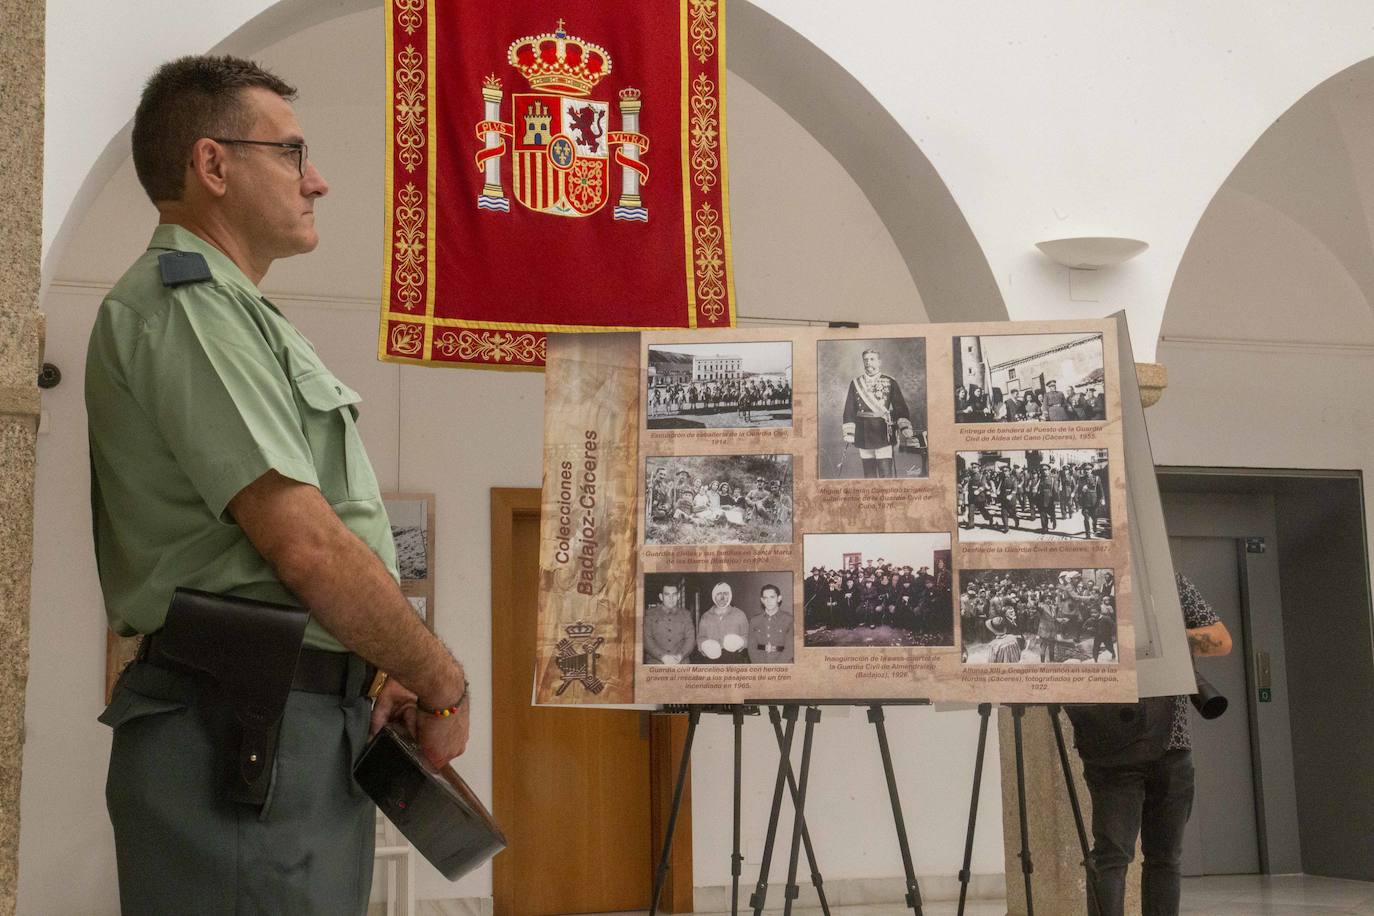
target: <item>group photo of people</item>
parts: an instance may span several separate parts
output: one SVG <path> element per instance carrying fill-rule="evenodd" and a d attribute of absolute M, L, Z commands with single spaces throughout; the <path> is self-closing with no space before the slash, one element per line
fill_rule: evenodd
<path fill-rule="evenodd" d="M 1049 569 L 962 570 L 960 577 L 959 613 L 962 661 L 969 664 L 1042 664 L 1055 663 L 1114 664 L 1118 662 L 1115 580 L 1110 569 Z"/>
<path fill-rule="evenodd" d="M 1106 420 L 1107 410 L 1102 338 L 1100 334 L 1047 334 L 956 337 L 954 352 L 954 415 L 957 423 L 1089 422 Z"/>
<path fill-rule="evenodd" d="M 891 533 L 883 534 L 805 534 L 802 560 L 809 573 L 804 581 L 803 600 L 804 644 L 809 647 L 953 646 L 952 570 L 949 534 L 943 533 Z"/>
<path fill-rule="evenodd" d="M 784 428 L 792 424 L 792 347 L 790 342 L 769 342 L 651 345 L 649 349 L 645 403 L 648 429 Z"/>
<path fill-rule="evenodd" d="M 655 545 L 792 543 L 793 476 L 791 455 L 732 455 L 718 456 L 649 457 L 646 461 L 645 478 L 646 544 Z"/>
<path fill-rule="evenodd" d="M 817 346 L 818 479 L 926 478 L 928 473 L 926 350 L 924 338 L 821 340 Z"/>
<path fill-rule="evenodd" d="M 654 573 L 645 575 L 644 613 L 642 625 L 643 663 L 647 665 L 705 664 L 786 664 L 794 662 L 795 652 L 792 575 L 788 570 L 738 573 Z"/>
<path fill-rule="evenodd" d="M 1041 541 L 1075 538 L 1109 540 L 1112 536 L 1108 454 L 1106 449 L 1074 450 L 977 451 L 956 453 L 957 505 L 961 541 Z"/>

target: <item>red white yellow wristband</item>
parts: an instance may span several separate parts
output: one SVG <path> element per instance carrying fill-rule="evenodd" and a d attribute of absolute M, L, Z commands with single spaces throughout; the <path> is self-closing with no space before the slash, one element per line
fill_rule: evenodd
<path fill-rule="evenodd" d="M 469 698 L 469 684 L 465 679 L 463 690 L 457 702 L 450 706 L 431 708 L 416 700 L 416 705 L 420 712 L 437 717 L 448 717 L 457 713 L 461 707 Z"/>

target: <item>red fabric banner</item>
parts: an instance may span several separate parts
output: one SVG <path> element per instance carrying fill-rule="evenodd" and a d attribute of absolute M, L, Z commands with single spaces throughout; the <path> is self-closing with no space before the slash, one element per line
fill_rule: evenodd
<path fill-rule="evenodd" d="M 385 275 L 378 357 L 399 363 L 535 369 L 543 367 L 547 332 L 734 326 L 735 317 L 731 263 L 725 132 L 724 0 L 539 0 L 387 0 L 389 104 Z"/>

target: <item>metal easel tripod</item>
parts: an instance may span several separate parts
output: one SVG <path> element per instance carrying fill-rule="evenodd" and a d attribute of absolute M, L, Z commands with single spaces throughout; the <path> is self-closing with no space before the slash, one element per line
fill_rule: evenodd
<path fill-rule="evenodd" d="M 854 703 L 846 701 L 794 701 L 781 703 L 781 718 L 776 705 L 770 705 L 769 712 L 779 744 L 780 760 L 758 883 L 750 901 L 755 916 L 760 916 L 766 902 L 768 878 L 776 835 L 784 782 L 793 789 L 794 822 L 785 895 L 784 916 L 790 916 L 794 900 L 799 897 L 800 889 L 796 881 L 800 846 L 804 842 L 812 870 L 811 879 L 817 891 L 823 912 L 829 916 L 829 909 L 804 817 L 804 806 L 807 790 L 815 725 L 821 720 L 821 705 L 859 705 L 868 707 L 868 720 L 875 726 L 904 867 L 907 890 L 905 901 L 916 916 L 922 916 L 921 894 L 915 875 L 886 732 L 883 708 L 895 701 L 878 701 Z M 791 750 L 797 716 L 802 706 L 807 709 L 800 772 L 794 786 L 791 769 Z M 925 704 L 925 700 L 901 701 L 902 705 Z M 786 730 L 782 728 L 779 718 L 788 720 Z"/>

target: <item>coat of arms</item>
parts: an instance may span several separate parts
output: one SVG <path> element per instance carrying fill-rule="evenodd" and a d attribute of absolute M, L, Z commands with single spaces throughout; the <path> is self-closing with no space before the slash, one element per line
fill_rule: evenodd
<path fill-rule="evenodd" d="M 598 84 L 612 71 L 612 60 L 604 48 L 566 33 L 561 19 L 555 32 L 517 39 L 508 47 L 508 63 L 522 73 L 532 91 L 512 94 L 510 121 L 501 120 L 504 93 L 499 77 L 488 75 L 481 90 L 486 119 L 476 125 L 477 138 L 486 144 L 476 154 L 477 167 L 486 174 L 477 205 L 482 210 L 508 212 L 510 207 L 500 168 L 511 140 L 513 194 L 529 210 L 549 215 L 578 218 L 597 214 L 609 200 L 614 161 L 621 175 L 621 193 L 612 215 L 615 220 L 648 221 L 648 211 L 641 198 L 641 186 L 648 181 L 648 167 L 639 159 L 648 149 L 648 138 L 638 132 L 642 93 L 633 87 L 620 90 L 618 104 L 621 130 L 611 130 L 612 102 L 591 97 Z"/>

